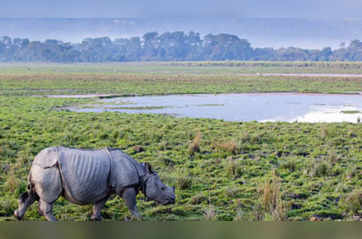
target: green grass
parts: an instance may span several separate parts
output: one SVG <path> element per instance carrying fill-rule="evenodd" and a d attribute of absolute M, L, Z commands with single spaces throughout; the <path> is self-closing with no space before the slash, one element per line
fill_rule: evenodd
<path fill-rule="evenodd" d="M 356 110 L 344 110 L 346 111 L 341 111 L 341 113 L 348 114 L 357 114 L 362 113 L 360 111 Z"/>
<path fill-rule="evenodd" d="M 141 62 L 119 63 L 88 63 L 66 64 L 44 63 L 0 63 L 2 73 L 20 74 L 24 73 L 26 74 L 34 72 L 49 73 L 55 74 L 60 72 L 67 73 L 97 73 L 106 74 L 129 73 L 166 73 L 170 74 L 177 73 L 188 73 L 201 74 L 210 73 L 214 74 L 217 73 L 224 74 L 225 72 L 240 73 L 348 73 L 361 73 L 362 67 L 362 62 L 270 62 L 258 61 L 254 62 L 250 61 L 245 62 L 241 61 L 212 61 L 208 62 Z"/>
<path fill-rule="evenodd" d="M 336 84 L 339 91 L 361 90 L 360 80 L 341 81 L 334 79 L 330 86 L 323 80 L 307 86 L 299 83 L 308 80 L 262 79 L 238 79 L 212 75 L 211 80 L 205 75 L 186 74 L 179 78 L 169 78 L 162 74 L 154 77 L 154 81 L 143 79 L 143 73 L 133 73 L 126 79 L 103 73 L 70 74 L 64 72 L 50 76 L 39 72 L 35 74 L 15 73 L 13 68 L 9 74 L 0 69 L 1 94 L 0 99 L 0 221 L 13 220 L 12 212 L 16 209 L 18 196 L 26 189 L 26 178 L 34 156 L 43 148 L 56 145 L 87 148 L 118 147 L 139 161 L 151 163 L 166 183 L 176 186 L 177 204 L 169 206 L 158 206 L 153 203 L 142 200 L 143 196 L 139 194 L 138 205 L 141 213 L 146 221 L 165 220 L 292 220 L 309 220 L 313 217 L 325 220 L 351 220 L 353 216 L 361 215 L 362 124 L 342 123 L 325 124 L 291 123 L 224 122 L 220 120 L 180 118 L 162 115 L 103 113 L 78 113 L 59 110 L 63 107 L 91 103 L 92 99 L 71 99 L 32 97 L 35 89 L 41 89 L 45 92 L 80 93 L 89 92 L 127 94 L 193 93 L 204 92 L 212 93 L 234 91 L 248 92 L 252 89 L 286 89 L 293 83 L 296 91 L 321 88 L 329 91 Z M 84 221 L 89 220 L 91 206 L 79 206 L 71 204 L 63 199 L 59 199 L 54 206 L 55 215 L 59 220 Z M 107 202 L 103 215 L 106 220 L 121 220 L 130 215 L 122 200 L 117 197 Z M 37 214 L 36 203 L 27 211 L 26 220 L 45 220 Z M 84 66 L 56 66 L 71 69 Z M 253 86 L 248 87 L 243 81 L 249 81 Z M 65 88 L 75 90 L 66 92 Z M 35 65 L 40 68 L 49 66 Z M 113 65 L 104 65 L 105 69 Z"/>
<path fill-rule="evenodd" d="M 115 109 L 122 110 L 149 110 L 164 109 L 169 107 L 165 106 L 142 106 L 132 107 L 128 106 L 126 107 L 105 107 L 105 109 L 110 109 L 117 110 Z"/>
<path fill-rule="evenodd" d="M 337 77 L 317 77 L 313 78 L 300 76 L 264 76 L 256 73 L 271 73 L 275 72 L 282 73 L 298 72 L 329 73 L 352 73 L 361 72 L 362 63 L 283 63 L 243 62 L 183 63 L 135 63 L 113 64 L 77 64 L 73 65 L 55 64 L 2 64 L 0 70 L 0 95 L 30 95 L 63 94 L 109 93 L 123 95 L 168 94 L 225 93 L 272 92 L 301 92 L 324 93 L 358 93 L 362 91 L 362 78 Z"/>

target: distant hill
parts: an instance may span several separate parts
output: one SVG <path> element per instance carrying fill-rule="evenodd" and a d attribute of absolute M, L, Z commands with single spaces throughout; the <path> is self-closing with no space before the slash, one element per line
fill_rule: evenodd
<path fill-rule="evenodd" d="M 213 33 L 228 33 L 237 35 L 242 38 L 250 40 L 254 47 L 272 47 L 276 48 L 292 46 L 304 48 L 321 48 L 327 46 L 337 48 L 343 42 L 348 44 L 355 39 L 362 39 L 362 19 L 356 19 L 334 20 L 312 19 L 282 18 L 178 18 L 81 18 L 77 19 L 63 18 L 0 18 L 0 36 L 20 37 L 35 40 L 56 39 L 64 41 L 79 42 L 83 39 L 90 37 L 92 38 L 106 36 L 113 38 L 129 37 L 142 35 L 147 32 L 186 31 L 184 32 L 194 31 L 202 34 Z"/>

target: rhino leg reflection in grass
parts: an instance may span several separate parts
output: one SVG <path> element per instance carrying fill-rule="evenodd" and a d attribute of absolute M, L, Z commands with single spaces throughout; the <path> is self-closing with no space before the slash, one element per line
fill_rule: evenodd
<path fill-rule="evenodd" d="M 110 195 L 117 194 L 123 198 L 128 208 L 135 217 L 140 218 L 136 204 L 136 196 L 140 190 L 149 199 L 164 205 L 175 203 L 175 189 L 170 187 L 162 183 L 156 172 L 152 170 L 151 165 L 147 163 L 140 163 L 118 149 L 88 150 L 59 147 L 51 147 L 43 150 L 36 156 L 31 168 L 28 179 L 28 191 L 22 194 L 19 200 L 19 207 L 14 213 L 17 219 L 21 220 L 29 206 L 35 201 L 39 200 L 39 212 L 49 221 L 57 221 L 52 212 L 53 203 L 62 195 L 68 200 L 73 203 L 81 205 L 94 204 L 92 220 L 101 220 L 101 211 Z"/>

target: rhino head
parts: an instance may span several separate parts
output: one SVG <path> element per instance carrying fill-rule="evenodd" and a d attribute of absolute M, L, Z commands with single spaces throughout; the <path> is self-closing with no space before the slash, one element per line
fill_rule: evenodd
<path fill-rule="evenodd" d="M 142 165 L 145 167 L 145 171 L 146 173 L 143 178 L 142 189 L 143 193 L 147 198 L 147 199 L 155 201 L 163 205 L 174 204 L 175 202 L 175 188 L 173 187 L 168 186 L 163 183 L 158 175 L 155 171 L 153 171 L 151 166 L 148 162 Z"/>

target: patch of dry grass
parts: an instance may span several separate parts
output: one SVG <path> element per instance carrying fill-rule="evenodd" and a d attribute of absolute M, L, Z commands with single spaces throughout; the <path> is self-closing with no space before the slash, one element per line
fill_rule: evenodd
<path fill-rule="evenodd" d="M 281 187 L 281 179 L 277 176 L 276 175 L 274 170 L 272 179 L 268 180 L 265 181 L 264 185 L 259 189 L 260 197 L 261 202 L 264 210 L 271 215 L 273 221 L 283 221 L 287 219 L 286 211 L 286 206 L 282 199 L 280 187 Z"/>
<path fill-rule="evenodd" d="M 202 137 L 201 132 L 197 132 L 196 136 L 194 138 L 190 144 L 189 145 L 188 150 L 190 154 L 190 155 L 194 155 L 196 153 L 200 152 L 200 147 L 201 139 Z"/>
<path fill-rule="evenodd" d="M 216 148 L 222 151 L 228 152 L 233 154 L 237 154 L 239 150 L 237 143 L 233 140 L 231 140 L 229 141 L 216 144 Z"/>

